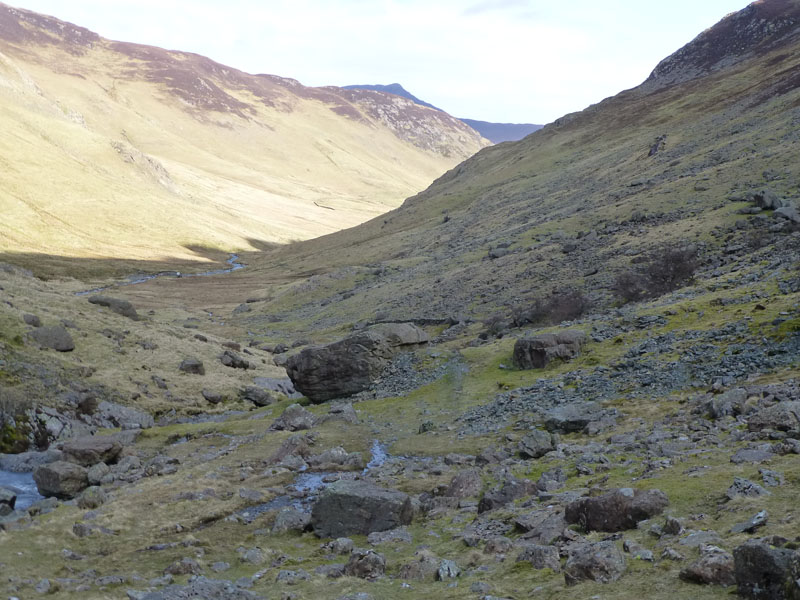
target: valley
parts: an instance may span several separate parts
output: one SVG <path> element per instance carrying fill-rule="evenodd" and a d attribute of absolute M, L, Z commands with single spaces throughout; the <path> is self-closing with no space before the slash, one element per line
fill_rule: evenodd
<path fill-rule="evenodd" d="M 406 201 L 376 200 L 365 210 L 343 192 L 333 217 L 286 207 L 286 232 L 307 217 L 303 239 L 231 223 L 229 231 L 200 207 L 157 219 L 170 233 L 145 249 L 109 230 L 75 251 L 9 241 L 0 264 L 0 593 L 19 598 L 243 599 L 548 598 L 800 598 L 800 541 L 796 498 L 800 477 L 800 1 L 761 0 L 727 17 L 663 61 L 643 84 L 550 124 L 520 141 L 490 146 L 472 137 L 426 175 L 393 187 L 368 176 L 371 185 Z M 221 164 L 209 159 L 194 183 L 222 195 L 242 184 L 253 190 L 259 157 L 232 137 L 253 124 L 232 112 L 208 112 L 231 127 L 200 145 L 227 154 Z M 160 159 L 179 189 L 188 189 L 177 151 L 165 134 L 140 150 Z M 321 130 L 340 127 L 326 100 L 292 101 Z M 326 88 L 343 106 L 378 115 L 377 96 L 351 97 Z M 10 500 L 1 488 L 32 482 L 48 497 Z M 369 142 L 399 148 L 396 135 L 371 123 Z M 420 163 L 432 156 L 412 130 L 404 141 Z M 180 251 L 174 234 L 199 222 L 202 227 Z M 250 94 L 216 73 L 236 103 Z M 245 267 L 205 276 L 182 276 L 223 268 L 226 260 Z M 186 125 L 198 117 L 170 108 L 168 117 Z M 324 197 L 291 193 L 306 208 Z M 129 286 L 126 275 L 161 275 Z M 125 82 L 125 95 L 152 83 Z M 199 60 L 171 52 L 167 61 Z M 243 216 L 258 210 L 234 203 Z"/>

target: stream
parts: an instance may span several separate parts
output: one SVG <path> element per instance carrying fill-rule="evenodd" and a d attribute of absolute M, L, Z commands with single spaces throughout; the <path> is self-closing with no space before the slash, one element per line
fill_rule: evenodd
<path fill-rule="evenodd" d="M 118 282 L 108 286 L 95 288 L 88 290 L 76 292 L 76 296 L 82 296 L 102 292 L 109 289 L 125 286 L 140 284 L 157 278 L 164 277 L 181 278 L 210 276 L 230 273 L 245 268 L 245 264 L 237 262 L 239 258 L 238 254 L 231 254 L 229 259 L 225 261 L 231 267 L 196 273 L 182 273 L 179 271 L 163 271 L 158 273 L 146 275 L 138 274 L 128 276 L 125 281 Z"/>
<path fill-rule="evenodd" d="M 293 483 L 288 486 L 290 493 L 276 497 L 265 503 L 241 509 L 238 513 L 246 522 L 250 523 L 263 513 L 287 507 L 291 507 L 304 512 L 310 512 L 311 506 L 324 488 L 329 484 L 342 479 L 356 476 L 358 472 L 311 472 L 303 471 L 298 474 Z M 371 459 L 360 475 L 366 475 L 371 470 L 382 466 L 389 457 L 384 446 L 377 440 L 373 440 L 371 448 Z"/>
<path fill-rule="evenodd" d="M 17 496 L 15 507 L 16 510 L 25 510 L 34 503 L 44 498 L 39 494 L 31 472 L 25 472 L 19 473 L 0 470 L 0 487 L 4 487 L 12 490 Z"/>

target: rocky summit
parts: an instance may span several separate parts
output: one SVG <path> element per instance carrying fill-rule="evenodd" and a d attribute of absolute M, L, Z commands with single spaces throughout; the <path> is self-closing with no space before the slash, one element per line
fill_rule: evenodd
<path fill-rule="evenodd" d="M 444 599 L 800 599 L 800 533 L 797 510 L 800 469 L 800 0 L 761 0 L 719 22 L 662 62 L 642 85 L 556 121 L 520 141 L 483 148 L 398 208 L 354 228 L 290 245 L 251 249 L 204 273 L 178 273 L 158 261 L 108 262 L 104 270 L 137 275 L 106 280 L 93 260 L 57 256 L 49 278 L 7 255 L 0 269 L 0 594 L 7 598 Z M 209 96 L 177 75 L 199 58 L 107 42 L 80 29 L 5 7 L 0 36 L 18 50 L 2 53 L 30 69 L 34 47 L 48 47 L 60 61 L 59 80 L 99 54 L 142 66 L 163 93 L 185 99 L 183 118 L 197 119 L 201 102 L 225 101 L 224 120 L 246 117 L 255 79 L 201 61 L 219 92 Z M 330 90 L 325 111 L 384 111 L 377 95 L 361 102 Z M 137 86 L 127 78 L 104 93 L 123 99 Z M 264 80 L 302 94 L 324 93 Z M 137 168 L 153 164 L 132 152 Z"/>

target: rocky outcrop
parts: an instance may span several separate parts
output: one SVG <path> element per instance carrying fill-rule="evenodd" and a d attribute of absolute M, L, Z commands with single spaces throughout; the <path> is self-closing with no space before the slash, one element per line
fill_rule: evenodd
<path fill-rule="evenodd" d="M 36 468 L 33 473 L 33 478 L 41 495 L 47 497 L 55 497 L 61 499 L 71 499 L 75 497 L 89 485 L 87 470 L 82 467 L 71 462 L 57 461 Z"/>
<path fill-rule="evenodd" d="M 113 298 L 101 295 L 95 295 L 88 298 L 90 303 L 105 307 L 120 315 L 131 319 L 135 321 L 139 321 L 139 315 L 133 306 L 129 301 L 121 299 Z"/>
<path fill-rule="evenodd" d="M 335 398 L 349 396 L 369 388 L 372 383 L 380 374 L 392 356 L 391 346 L 382 335 L 372 332 L 362 332 L 325 346 L 310 347 L 287 359 L 285 368 L 295 387 L 313 402 L 321 402 Z"/>
<path fill-rule="evenodd" d="M 546 367 L 550 361 L 557 359 L 569 360 L 577 356 L 586 340 L 586 336 L 582 331 L 574 330 L 566 330 L 558 333 L 545 334 L 519 339 L 515 343 L 512 360 L 515 366 L 520 369 L 538 369 Z"/>
<path fill-rule="evenodd" d="M 665 494 L 658 489 L 644 490 L 634 490 L 630 488 L 621 488 L 596 497 L 582 498 L 567 505 L 565 512 L 566 522 L 572 524 L 579 524 L 589 531 L 596 531 L 615 532 L 635 528 L 639 522 L 661 513 L 668 506 L 668 500 Z"/>
<path fill-rule="evenodd" d="M 373 532 L 390 530 L 411 523 L 413 512 L 411 502 L 407 494 L 397 491 L 383 489 L 364 481 L 337 481 L 324 490 L 312 508 L 312 527 L 317 537 L 341 537 L 354 534 L 366 535 Z"/>

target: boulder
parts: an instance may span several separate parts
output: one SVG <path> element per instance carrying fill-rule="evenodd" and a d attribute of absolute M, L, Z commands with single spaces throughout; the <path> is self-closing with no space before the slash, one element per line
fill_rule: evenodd
<path fill-rule="evenodd" d="M 624 556 L 612 540 L 581 545 L 572 549 L 564 567 L 566 585 L 574 585 L 586 580 L 604 583 L 616 581 L 623 575 L 626 569 L 626 561 Z"/>
<path fill-rule="evenodd" d="M 457 473 L 452 479 L 442 495 L 448 497 L 452 497 L 462 499 L 478 495 L 483 487 L 481 472 L 477 469 L 465 469 Z"/>
<path fill-rule="evenodd" d="M 80 509 L 97 509 L 107 501 L 107 495 L 101 487 L 95 486 L 89 486 L 77 497 L 77 504 Z"/>
<path fill-rule="evenodd" d="M 427 549 L 423 549 L 415 552 L 415 559 L 410 562 L 400 566 L 399 577 L 405 580 L 415 580 L 422 581 L 435 579 L 441 561 Z"/>
<path fill-rule="evenodd" d="M 112 464 L 116 462 L 122 450 L 122 444 L 111 436 L 87 436 L 70 440 L 62 445 L 63 459 L 85 467 L 89 467 L 98 463 Z"/>
<path fill-rule="evenodd" d="M 739 477 L 734 477 L 734 483 L 730 486 L 726 492 L 726 496 L 730 501 L 739 496 L 755 497 L 769 495 L 771 493 L 761 486 L 747 479 Z"/>
<path fill-rule="evenodd" d="M 568 525 L 561 510 L 538 510 L 531 513 L 518 517 L 514 522 L 516 529 L 523 532 L 522 539 L 541 545 L 550 545 L 562 538 Z"/>
<path fill-rule="evenodd" d="M 23 316 L 23 320 L 26 324 L 36 328 L 41 327 L 42 323 L 39 317 L 33 314 L 25 313 Z"/>
<path fill-rule="evenodd" d="M 413 511 L 410 498 L 407 494 L 397 491 L 383 489 L 365 481 L 354 481 L 340 480 L 330 485 L 322 492 L 312 508 L 312 524 L 315 534 L 319 537 L 339 537 L 355 534 L 367 534 L 377 531 L 384 531 L 408 524 L 412 521 Z"/>
<path fill-rule="evenodd" d="M 331 344 L 306 348 L 297 354 L 288 358 L 285 364 L 286 370 L 296 389 L 314 402 L 321 402 L 335 398 L 349 396 L 369 388 L 382 372 L 392 355 L 391 346 L 383 336 L 377 333 L 368 331 L 359 333 Z"/>
<path fill-rule="evenodd" d="M 90 303 L 109 308 L 111 310 L 116 313 L 138 322 L 139 318 L 137 311 L 129 301 L 100 295 L 95 295 L 88 298 Z"/>
<path fill-rule="evenodd" d="M 793 223 L 800 224 L 800 212 L 796 207 L 792 206 L 784 206 L 776 209 L 774 213 L 775 216 L 788 220 Z"/>
<path fill-rule="evenodd" d="M 247 386 L 239 391 L 239 396 L 241 400 L 248 401 L 259 407 L 267 406 L 275 401 L 271 393 L 266 389 L 256 386 Z"/>
<path fill-rule="evenodd" d="M 187 358 L 182 361 L 179 366 L 179 370 L 188 374 L 205 375 L 204 363 L 200 360 L 195 358 Z"/>
<path fill-rule="evenodd" d="M 383 323 L 370 327 L 369 331 L 377 333 L 386 339 L 390 346 L 400 346 L 421 344 L 429 342 L 430 339 L 427 333 L 419 327 L 411 323 Z"/>
<path fill-rule="evenodd" d="M 49 348 L 61 352 L 68 352 L 74 350 L 75 346 L 74 342 L 71 336 L 63 326 L 51 326 L 47 327 L 41 327 L 33 330 L 31 333 L 32 338 L 43 348 Z"/>
<path fill-rule="evenodd" d="M 652 517 L 663 512 L 669 503 L 666 495 L 658 489 L 644 490 L 634 490 L 630 488 L 621 488 L 596 497 L 581 498 L 567 505 L 565 512 L 565 520 L 570 524 L 579 524 L 589 531 L 596 531 L 615 532 L 635 528 L 638 522 Z"/>
<path fill-rule="evenodd" d="M 515 366 L 520 369 L 535 369 L 544 368 L 551 360 L 558 359 L 569 360 L 577 356 L 586 340 L 586 334 L 578 330 L 567 330 L 560 332 L 540 335 L 519 339 L 515 343 L 512 360 Z"/>
<path fill-rule="evenodd" d="M 4 487 L 0 487 L 0 516 L 4 516 L 11 513 L 14 509 L 17 497 L 16 492 L 10 489 Z"/>
<path fill-rule="evenodd" d="M 784 202 L 772 189 L 765 189 L 757 192 L 753 192 L 750 197 L 753 202 L 760 208 L 766 210 L 774 210 L 786 206 Z"/>
<path fill-rule="evenodd" d="M 515 560 L 518 562 L 529 562 L 534 569 L 543 569 L 548 568 L 558 573 L 561 569 L 559 550 L 555 546 L 531 544 L 525 547 Z"/>
<path fill-rule="evenodd" d="M 535 491 L 535 484 L 528 480 L 520 479 L 509 477 L 502 484 L 491 489 L 486 492 L 479 502 L 478 507 L 478 512 L 481 513 L 499 508 L 508 504 L 513 501 L 531 494 Z"/>
<path fill-rule="evenodd" d="M 701 547 L 701 557 L 681 570 L 679 576 L 682 580 L 694 583 L 713 585 L 729 586 L 735 584 L 734 569 L 734 559 L 731 554 L 716 546 L 710 545 Z"/>
<path fill-rule="evenodd" d="M 800 429 L 800 401 L 791 401 L 787 402 L 782 402 L 761 410 L 750 416 L 747 421 L 749 431 L 760 431 L 764 429 L 772 429 L 778 431 L 788 431 L 794 429 Z"/>
<path fill-rule="evenodd" d="M 294 431 L 310 429 L 314 424 L 315 420 L 313 414 L 299 404 L 292 404 L 286 408 L 279 418 L 274 421 L 269 430 L 283 430 Z"/>
<path fill-rule="evenodd" d="M 247 369 L 251 368 L 250 362 L 231 350 L 226 350 L 218 357 L 223 365 L 232 368 L 243 369 Z"/>
<path fill-rule="evenodd" d="M 520 441 L 518 445 L 519 452 L 523 458 L 539 458 L 551 451 L 555 449 L 555 446 L 552 434 L 546 431 L 538 430 L 533 430 L 524 436 Z"/>
<path fill-rule="evenodd" d="M 41 495 L 47 497 L 55 497 L 61 499 L 71 499 L 75 497 L 89 485 L 87 472 L 85 468 L 71 462 L 57 461 L 36 467 L 33 473 L 33 478 Z"/>
<path fill-rule="evenodd" d="M 594 402 L 575 402 L 565 405 L 556 407 L 548 411 L 545 415 L 545 426 L 548 431 L 565 433 L 580 432 L 587 428 L 590 424 L 601 420 L 606 417 L 606 411 L 598 404 Z"/>
<path fill-rule="evenodd" d="M 302 532 L 309 529 L 311 518 L 309 514 L 292 507 L 285 507 L 277 513 L 272 529 L 272 534 L 277 534 L 292 531 Z"/>
<path fill-rule="evenodd" d="M 386 562 L 384 556 L 371 550 L 355 549 L 351 555 L 344 569 L 344 575 L 368 579 L 374 579 L 384 574 L 386 567 Z"/>
<path fill-rule="evenodd" d="M 752 600 L 772 600 L 800 598 L 800 589 L 794 579 L 799 573 L 794 573 L 793 563 L 797 564 L 798 554 L 792 550 L 774 547 L 765 541 L 759 540 L 751 540 L 735 548 L 733 553 L 735 582 L 740 596 Z"/>

